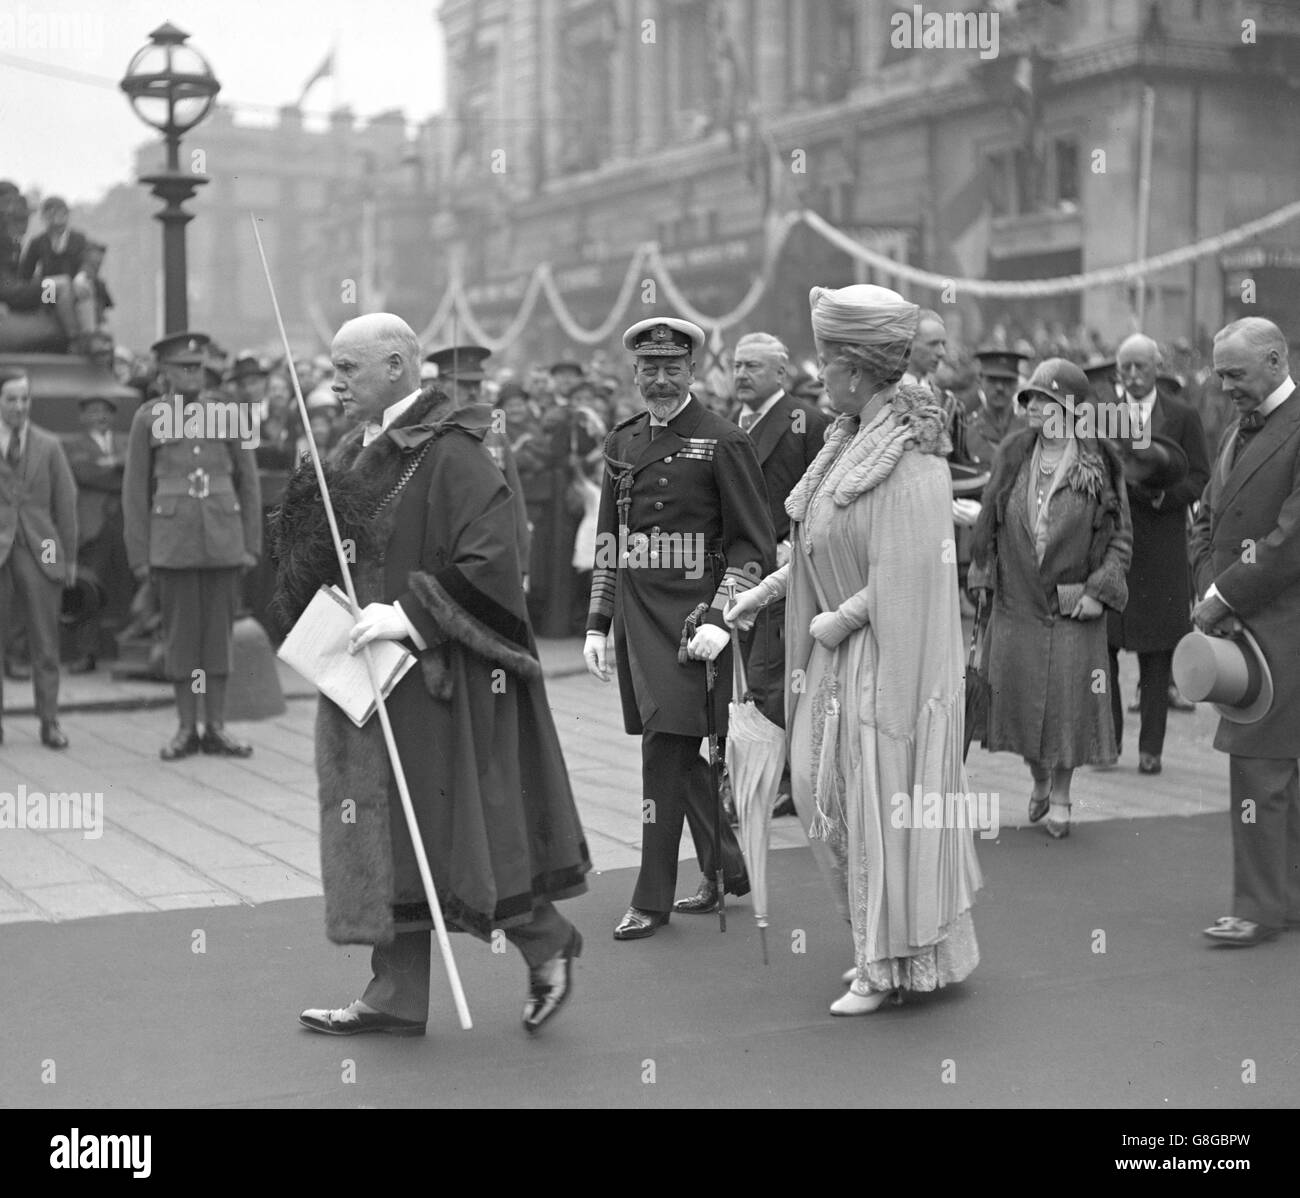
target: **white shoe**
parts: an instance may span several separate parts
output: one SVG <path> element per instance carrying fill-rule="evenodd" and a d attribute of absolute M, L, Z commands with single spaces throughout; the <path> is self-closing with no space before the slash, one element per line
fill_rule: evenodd
<path fill-rule="evenodd" d="M 858 1016 L 870 1014 L 878 1010 L 894 997 L 894 991 L 873 991 L 865 995 L 859 994 L 852 987 L 842 997 L 830 1005 L 831 1014 L 837 1016 Z"/>

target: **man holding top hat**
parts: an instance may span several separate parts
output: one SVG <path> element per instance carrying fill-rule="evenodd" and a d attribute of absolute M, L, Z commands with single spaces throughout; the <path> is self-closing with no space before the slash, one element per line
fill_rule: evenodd
<path fill-rule="evenodd" d="M 636 323 L 624 333 L 623 344 L 635 357 L 635 378 L 647 410 L 616 425 L 605 441 L 606 469 L 599 512 L 595 565 L 584 655 L 589 672 L 608 682 L 607 634 L 613 630 L 625 729 L 643 740 L 643 859 L 630 907 L 613 932 L 619 940 L 649 937 L 668 922 L 674 901 L 682 820 L 689 822 L 703 876 L 692 912 L 704 913 L 716 907 L 714 817 L 708 767 L 700 755 L 701 740 L 707 735 L 705 661 L 719 661 L 714 691 L 717 731 L 724 735 L 731 688 L 729 635 L 723 617 L 731 583 L 737 595 L 749 590 L 775 565 L 775 542 L 763 474 L 748 434 L 690 397 L 695 358 L 706 342 L 703 330 L 686 320 L 656 316 Z M 722 879 L 727 893 L 746 894 L 750 885 L 731 825 L 721 822 Z M 687 620 L 701 604 L 707 609 L 692 636 L 684 631 Z"/>
<path fill-rule="evenodd" d="M 1208 457 L 1199 417 L 1190 406 L 1157 391 L 1158 348 L 1152 339 L 1136 332 L 1123 342 L 1116 353 L 1128 411 L 1128 436 L 1118 439 L 1125 462 L 1126 483 L 1133 528 L 1133 554 L 1127 577 L 1129 600 L 1125 609 L 1108 612 L 1110 695 L 1117 750 L 1122 753 L 1123 705 L 1119 685 L 1119 650 L 1136 652 L 1140 671 L 1139 772 L 1150 775 L 1159 774 L 1167 723 L 1173 649 L 1190 628 L 1191 582 L 1188 564 L 1188 510 L 1201 494 L 1209 477 Z M 1111 399 L 1102 393 L 1100 403 Z"/>
<path fill-rule="evenodd" d="M 1287 342 L 1277 325 L 1254 316 L 1232 322 L 1214 336 L 1213 370 L 1240 415 L 1222 437 L 1191 533 L 1191 558 L 1199 600 L 1191 615 L 1198 632 L 1225 638 L 1244 626 L 1244 636 L 1210 645 L 1193 637 L 1181 643 L 1176 654 L 1176 678 L 1187 697 L 1219 701 L 1220 721 L 1213 747 L 1229 754 L 1230 811 L 1234 859 L 1233 914 L 1219 918 L 1204 934 L 1221 945 L 1252 946 L 1275 935 L 1284 926 L 1300 926 L 1300 396 L 1289 373 Z M 1183 666 L 1209 655 L 1221 670 L 1207 690 Z"/>
<path fill-rule="evenodd" d="M 122 495 L 127 560 L 138 580 L 155 579 L 162 616 L 166 676 L 173 684 L 179 722 L 177 732 L 159 754 L 166 761 L 198 754 L 249 757 L 252 747 L 233 738 L 224 729 L 226 690 L 231 665 L 232 631 L 238 605 L 241 572 L 257 565 L 262 539 L 260 484 L 253 446 L 240 432 L 256 429 L 255 412 L 233 421 L 219 393 L 203 391 L 210 339 L 205 334 L 185 332 L 168 335 L 152 347 L 165 379 L 165 396 L 137 408 L 129 435 Z M 199 695 L 203 696 L 205 729 L 201 738 L 197 730 Z"/>

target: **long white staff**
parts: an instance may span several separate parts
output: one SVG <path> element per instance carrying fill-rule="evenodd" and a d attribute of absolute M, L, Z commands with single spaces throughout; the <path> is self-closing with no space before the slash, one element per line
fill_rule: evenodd
<path fill-rule="evenodd" d="M 410 838 L 416 857 L 461 1026 L 467 1031 L 473 1026 L 417 822 L 370 647 L 367 643 L 363 651 L 391 766 L 396 780 Z M 306 440 L 314 467 L 342 577 L 355 619 L 360 619 L 360 609 L 346 555 L 343 548 L 322 465 L 313 437 L 307 435 Z M 296 370 L 255 215 L 250 212 L 250 219 L 269 290 L 303 427 L 310 433 L 310 419 Z"/>

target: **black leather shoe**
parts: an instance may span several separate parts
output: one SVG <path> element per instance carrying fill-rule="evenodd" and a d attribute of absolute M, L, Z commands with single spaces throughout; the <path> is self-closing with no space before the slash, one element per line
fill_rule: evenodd
<path fill-rule="evenodd" d="M 1162 769 L 1161 758 L 1157 755 L 1145 753 L 1140 753 L 1139 768 L 1140 774 L 1155 775 L 1161 774 Z"/>
<path fill-rule="evenodd" d="M 203 754 L 246 758 L 252 755 L 253 750 L 251 745 L 233 739 L 221 728 L 207 726 L 200 743 Z"/>
<path fill-rule="evenodd" d="M 682 913 L 705 914 L 715 912 L 718 906 L 716 884 L 711 877 L 703 876 L 695 895 L 675 902 L 672 909 Z M 749 893 L 751 885 L 746 874 L 737 880 L 724 880 L 726 893 L 740 898 Z"/>
<path fill-rule="evenodd" d="M 5 677 L 17 681 L 27 681 L 32 679 L 32 670 L 29 664 L 18 662 L 6 662 L 4 668 Z"/>
<path fill-rule="evenodd" d="M 196 730 L 181 728 L 173 737 L 160 751 L 161 760 L 170 761 L 184 758 L 199 752 L 201 744 L 200 739 Z"/>
<path fill-rule="evenodd" d="M 789 816 L 793 816 L 797 814 L 791 794 L 779 794 L 772 812 L 772 818 L 779 818 Z"/>
<path fill-rule="evenodd" d="M 651 912 L 633 907 L 629 907 L 623 918 L 616 927 L 613 934 L 616 940 L 628 940 L 646 938 L 654 935 L 658 928 L 667 924 L 670 917 L 670 912 Z"/>
<path fill-rule="evenodd" d="M 96 658 L 92 655 L 87 655 L 71 663 L 66 668 L 66 672 L 71 675 L 80 675 L 90 673 L 95 671 L 97 666 Z"/>
<path fill-rule="evenodd" d="M 329 1035 L 347 1036 L 368 1033 L 385 1033 L 396 1036 L 423 1036 L 426 1031 L 426 1023 L 403 1019 L 383 1013 L 362 1009 L 358 1000 L 345 1008 L 332 1010 L 310 1009 L 303 1011 L 299 1017 L 300 1024 L 313 1031 Z"/>
<path fill-rule="evenodd" d="M 554 1016 L 568 999 L 572 991 L 573 960 L 581 955 L 583 943 L 581 935 L 575 927 L 565 948 L 538 970 L 530 970 L 530 993 L 523 1012 L 523 1026 L 531 1034 L 536 1034 L 544 1024 Z"/>
<path fill-rule="evenodd" d="M 41 721 L 40 728 L 40 735 L 41 743 L 50 749 L 62 750 L 68 747 L 69 742 L 56 720 Z"/>
<path fill-rule="evenodd" d="M 1272 939 L 1278 935 L 1279 929 L 1275 927 L 1270 928 L 1255 922 L 1231 916 L 1217 918 L 1214 925 L 1203 930 L 1203 935 L 1221 945 L 1229 947 L 1251 947 Z"/>

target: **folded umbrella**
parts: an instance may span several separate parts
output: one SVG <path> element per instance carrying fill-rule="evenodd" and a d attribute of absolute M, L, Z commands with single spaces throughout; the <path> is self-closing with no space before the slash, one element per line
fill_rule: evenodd
<path fill-rule="evenodd" d="M 986 736 L 991 687 L 988 678 L 987 663 L 983 658 L 984 642 L 990 607 L 987 589 L 978 591 L 979 598 L 965 675 L 965 697 L 963 762 L 967 757 L 972 741 L 976 736 Z"/>
<path fill-rule="evenodd" d="M 747 683 L 737 629 L 732 628 L 733 670 L 733 697 L 729 707 L 727 747 L 728 768 L 732 783 L 733 798 L 739 822 L 739 839 L 750 879 L 752 905 L 761 940 L 764 963 L 768 963 L 766 930 L 768 923 L 766 868 L 772 811 L 786 756 L 786 735 L 784 730 L 765 717 L 751 698 L 747 698 Z"/>

